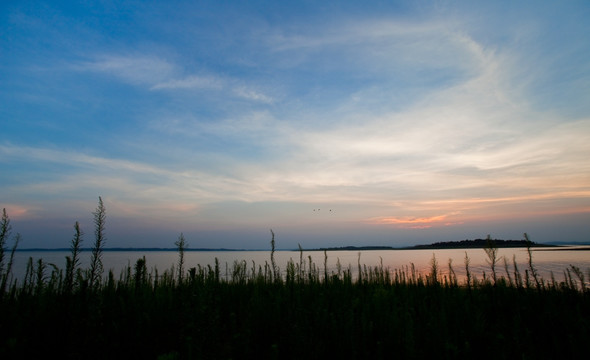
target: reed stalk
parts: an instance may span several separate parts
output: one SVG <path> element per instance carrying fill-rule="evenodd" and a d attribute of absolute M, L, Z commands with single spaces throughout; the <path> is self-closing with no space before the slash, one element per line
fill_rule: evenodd
<path fill-rule="evenodd" d="M 8 216 L 5 208 L 3 208 L 2 217 L 0 221 L 0 278 L 4 278 L 4 267 L 5 247 L 9 237 L 11 233 L 11 228 L 10 219 Z"/>
<path fill-rule="evenodd" d="M 452 260 L 453 259 L 449 258 L 448 263 L 449 275 L 449 279 L 451 286 L 457 286 L 457 277 L 452 265 Z"/>
<path fill-rule="evenodd" d="M 5 271 L 0 278 L 0 295 L 1 297 L 4 293 L 6 288 L 7 283 L 11 281 L 11 272 L 13 264 L 14 259 L 14 255 L 18 245 L 21 240 L 21 236 L 18 232 L 15 237 L 14 243 L 12 248 L 11 251 L 8 263 Z"/>
<path fill-rule="evenodd" d="M 99 197 L 99 202 L 97 208 L 93 213 L 94 217 L 95 232 L 95 242 L 93 247 L 88 278 L 90 288 L 93 289 L 97 287 L 100 283 L 103 272 L 102 253 L 105 241 L 105 229 L 106 211 L 101 197 Z"/>
<path fill-rule="evenodd" d="M 513 282 L 512 278 L 510 274 L 508 263 L 505 256 L 502 257 L 505 271 L 508 279 L 509 285 L 511 287 L 514 285 Z"/>
<path fill-rule="evenodd" d="M 498 260 L 497 254 L 498 252 L 498 248 L 494 241 L 491 239 L 490 235 L 487 235 L 486 244 L 484 250 L 488 258 L 487 261 L 491 268 L 492 274 L 492 278 L 495 285 L 497 281 L 497 280 L 495 267 Z"/>
<path fill-rule="evenodd" d="M 184 272 L 184 252 L 186 245 L 186 241 L 184 236 L 182 232 L 178 238 L 178 240 L 174 243 L 177 247 L 178 255 L 179 256 L 178 261 L 178 284 L 182 284 Z"/>
<path fill-rule="evenodd" d="M 76 284 L 76 280 L 74 276 L 80 264 L 79 253 L 80 255 L 83 233 L 80 228 L 79 222 L 76 220 L 74 227 L 74 236 L 72 239 L 70 249 L 71 253 L 71 257 L 66 256 L 66 270 L 64 284 L 64 291 L 67 293 L 71 293 Z"/>
<path fill-rule="evenodd" d="M 273 281 L 277 279 L 278 279 L 278 272 L 276 264 L 274 255 L 275 251 L 275 235 L 272 229 L 270 230 L 271 234 L 271 259 L 272 273 Z"/>
<path fill-rule="evenodd" d="M 466 250 L 465 253 L 464 262 L 466 274 L 466 284 L 468 289 L 472 288 L 471 287 L 471 273 L 469 268 L 470 262 L 470 260 L 468 256 Z"/>
<path fill-rule="evenodd" d="M 537 271 L 533 265 L 533 260 L 532 251 L 531 249 L 532 243 L 529 238 L 527 233 L 524 233 L 524 237 L 526 241 L 527 246 L 528 262 L 531 276 L 532 276 L 535 282 L 537 289 L 540 290 L 541 288 L 541 283 L 539 279 Z"/>
<path fill-rule="evenodd" d="M 438 262 L 434 253 L 433 252 L 433 256 L 430 262 L 431 268 L 429 276 L 427 280 L 428 283 L 432 285 L 436 285 L 439 283 L 438 279 L 439 275 Z"/>

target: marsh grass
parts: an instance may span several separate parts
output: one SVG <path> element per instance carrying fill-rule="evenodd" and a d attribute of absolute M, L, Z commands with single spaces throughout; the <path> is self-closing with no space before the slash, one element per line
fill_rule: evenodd
<path fill-rule="evenodd" d="M 100 282 L 103 274 L 102 255 L 102 251 L 105 241 L 105 231 L 106 211 L 101 197 L 99 197 L 99 202 L 98 206 L 93 214 L 94 215 L 95 233 L 95 241 L 92 253 L 88 277 L 89 279 L 89 286 L 92 288 L 96 286 L 100 286 Z"/>
<path fill-rule="evenodd" d="M 487 261 L 490 266 L 492 274 L 492 278 L 495 285 L 497 281 L 496 270 L 496 265 L 499 259 L 497 255 L 498 251 L 498 248 L 494 240 L 491 239 L 490 235 L 487 235 L 486 244 L 484 250 L 488 258 Z"/>
<path fill-rule="evenodd" d="M 2 217 L 0 220 L 0 298 L 5 293 L 6 287 L 12 280 L 11 273 L 14 256 L 16 249 L 21 238 L 20 234 L 16 234 L 8 263 L 6 265 L 5 262 L 6 244 L 8 243 L 11 233 L 11 229 L 10 219 L 8 216 L 5 208 L 3 208 Z"/>
<path fill-rule="evenodd" d="M 177 247 L 178 255 L 179 255 L 178 264 L 178 283 L 182 282 L 184 273 L 184 251 L 186 246 L 187 246 L 185 238 L 183 234 L 184 233 L 180 233 L 178 240 L 174 243 Z"/>
<path fill-rule="evenodd" d="M 582 358 L 587 355 L 586 342 L 590 335 L 590 294 L 582 270 L 573 266 L 564 270 L 566 277 L 564 281 L 544 281 L 536 275 L 531 256 L 524 281 L 513 257 L 512 270 L 504 258 L 505 276 L 492 269 L 492 277 L 478 277 L 470 270 L 470 260 L 466 254 L 464 263 L 467 278 L 458 282 L 450 259 L 447 274 L 443 274 L 433 254 L 428 274 L 419 273 L 413 264 L 395 270 L 382 265 L 370 266 L 362 264 L 359 252 L 355 271 L 350 265 L 343 268 L 338 258 L 336 270 L 328 271 L 325 251 L 323 268 L 304 256 L 301 246 L 298 261 L 290 260 L 282 271 L 274 261 L 275 236 L 271 230 L 270 263 L 259 264 L 236 261 L 232 264 L 199 265 L 184 270 L 183 251 L 186 245 L 183 234 L 178 240 L 179 263 L 161 272 L 154 268 L 150 269 L 144 256 L 128 266 L 117 276 L 110 270 L 104 279 L 91 281 L 91 271 L 79 268 L 76 261 L 82 236 L 79 226 L 75 226 L 70 258 L 65 272 L 52 264 L 29 258 L 25 277 L 19 287 L 15 281 L 0 297 L 0 359 L 45 357 L 78 358 L 160 358 L 164 359 L 217 358 L 386 358 L 397 357 L 407 359 L 434 357 L 446 359 L 479 357 L 483 354 L 490 358 Z"/>

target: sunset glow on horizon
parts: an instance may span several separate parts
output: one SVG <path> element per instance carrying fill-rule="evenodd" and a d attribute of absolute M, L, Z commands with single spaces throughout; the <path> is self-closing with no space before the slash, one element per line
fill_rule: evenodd
<path fill-rule="evenodd" d="M 198 2 L 62 4 L 41 1 L 0 4 L 0 208 L 6 208 L 14 231 L 24 235 L 20 247 L 68 247 L 75 221 L 80 221 L 90 245 L 92 234 L 92 213 L 101 195 L 107 210 L 108 247 L 171 247 L 181 231 L 193 248 L 268 248 L 271 227 L 281 248 L 359 245 L 403 245 L 486 237 L 517 239 L 526 231 L 534 241 L 589 241 L 590 207 L 590 33 L 588 2 L 430 2 L 394 1 L 390 3 L 315 2 Z"/>

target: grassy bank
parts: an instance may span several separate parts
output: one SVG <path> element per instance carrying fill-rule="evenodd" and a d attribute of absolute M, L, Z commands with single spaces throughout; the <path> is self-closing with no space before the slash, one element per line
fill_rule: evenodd
<path fill-rule="evenodd" d="M 566 281 L 538 278 L 531 254 L 526 268 L 505 264 L 503 276 L 497 268 L 499 262 L 492 241 L 485 250 L 490 261 L 490 275 L 480 278 L 470 275 L 468 257 L 464 264 L 469 277 L 464 281 L 458 282 L 449 263 L 448 276 L 441 276 L 438 261 L 432 258 L 430 274 L 419 274 L 411 266 L 393 270 L 382 266 L 368 267 L 361 264 L 331 272 L 303 257 L 289 263 L 285 269 L 279 269 L 274 260 L 274 233 L 268 262 L 260 264 L 242 262 L 184 269 L 185 236 L 178 236 L 178 265 L 161 273 L 149 270 L 144 257 L 118 275 L 102 271 L 100 248 L 105 234 L 97 233 L 91 268 L 81 269 L 78 264 L 81 231 L 76 227 L 65 270 L 30 258 L 25 279 L 19 282 L 10 277 L 10 255 L 2 252 L 0 300 L 0 355 L 1 359 L 57 356 L 61 358 L 153 358 L 169 359 L 274 358 L 280 359 L 321 358 L 482 358 L 510 359 L 555 358 L 584 358 L 587 354 L 586 340 L 590 337 L 590 292 L 585 286 L 584 274 L 576 268 L 565 269 Z M 97 208 L 97 229 L 105 229 Z"/>

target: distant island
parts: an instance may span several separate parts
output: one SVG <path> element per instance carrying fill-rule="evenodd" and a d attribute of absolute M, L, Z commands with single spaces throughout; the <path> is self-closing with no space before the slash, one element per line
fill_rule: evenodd
<path fill-rule="evenodd" d="M 408 248 L 411 249 L 452 249 L 475 248 L 486 248 L 488 241 L 487 239 L 476 239 L 474 240 L 467 240 L 443 242 L 438 242 L 428 245 L 418 245 Z M 499 248 L 527 247 L 527 240 L 511 240 L 491 239 L 492 243 Z M 555 245 L 549 245 L 536 243 L 532 241 L 528 244 L 532 247 L 555 247 Z"/>
<path fill-rule="evenodd" d="M 410 250 L 433 249 L 458 249 L 485 248 L 487 245 L 487 239 L 475 239 L 473 240 L 465 240 L 457 241 L 439 242 L 423 245 L 418 245 L 407 247 L 375 246 L 352 246 L 334 247 L 311 249 L 304 249 L 307 251 L 350 251 L 373 250 Z M 527 240 L 511 240 L 491 239 L 495 246 L 499 248 L 504 248 L 527 247 Z M 531 242 L 530 247 L 555 247 L 558 245 L 550 245 Z"/>

